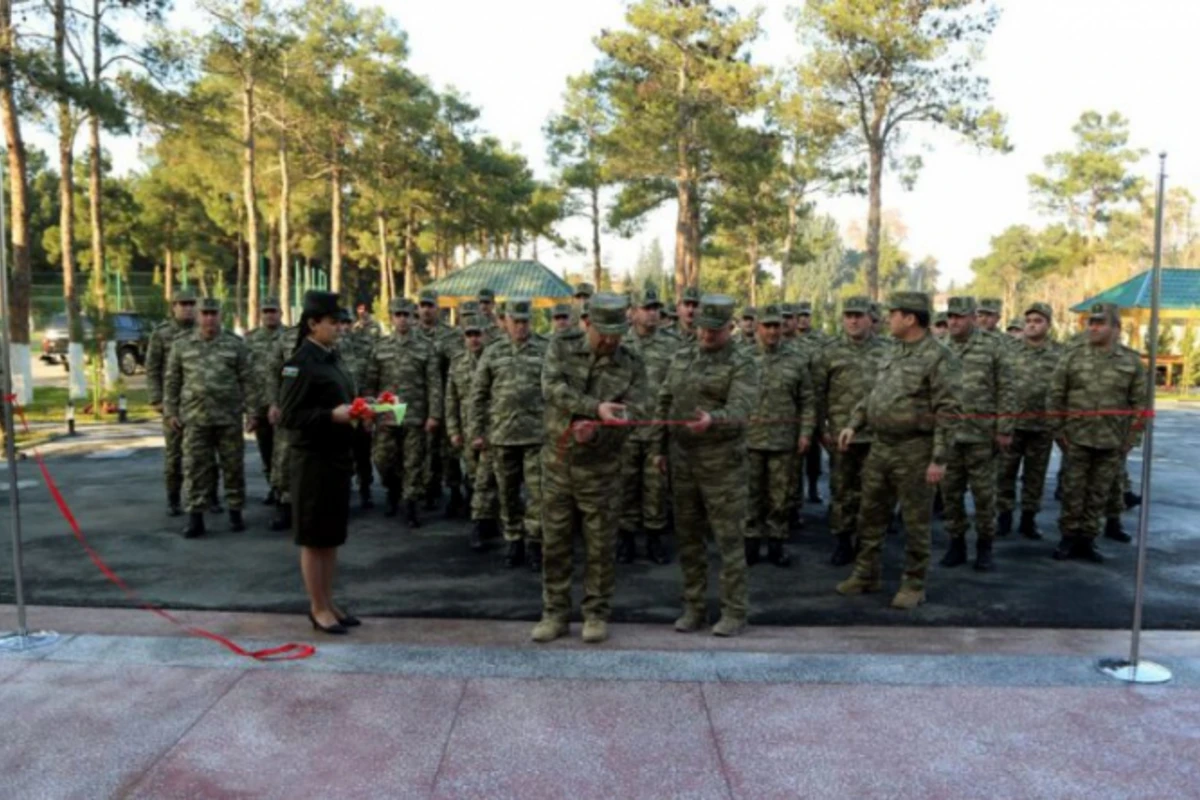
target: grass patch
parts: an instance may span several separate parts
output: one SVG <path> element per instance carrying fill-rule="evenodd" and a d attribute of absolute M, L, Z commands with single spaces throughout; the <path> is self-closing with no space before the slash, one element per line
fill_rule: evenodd
<path fill-rule="evenodd" d="M 68 399 L 68 389 L 64 387 L 35 387 L 33 402 L 23 408 L 28 422 L 61 422 L 65 428 L 66 410 Z M 92 397 L 75 401 L 76 426 L 99 423 L 116 422 L 118 417 L 116 408 L 120 391 L 102 393 L 99 409 L 94 408 Z M 141 420 L 152 419 L 158 415 L 148 404 L 148 389 L 124 389 L 129 420 Z"/>

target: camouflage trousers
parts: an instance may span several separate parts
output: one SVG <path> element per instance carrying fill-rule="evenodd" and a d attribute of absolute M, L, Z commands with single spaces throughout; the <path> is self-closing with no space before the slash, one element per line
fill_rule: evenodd
<path fill-rule="evenodd" d="M 831 466 L 830 471 L 830 531 L 836 536 L 844 535 L 852 536 L 856 533 L 862 498 L 862 476 L 865 463 L 871 448 L 871 443 L 855 443 L 845 452 L 838 451 L 836 445 L 830 453 Z"/>
<path fill-rule="evenodd" d="M 660 533 L 667 527 L 666 492 L 666 478 L 655 465 L 654 460 L 659 450 L 649 442 L 627 440 L 621 452 L 621 469 L 619 477 L 622 489 L 619 530 L 633 533 L 644 531 Z"/>
<path fill-rule="evenodd" d="M 685 449 L 672 441 L 669 458 L 672 495 L 675 512 L 675 533 L 683 579 L 683 605 L 701 613 L 705 612 L 709 568 L 707 542 L 710 535 L 715 539 L 720 558 L 720 602 L 722 613 L 736 619 L 747 619 L 749 608 L 744 540 L 748 492 L 747 451 L 742 447 L 723 445 Z"/>
<path fill-rule="evenodd" d="M 422 498 L 425 487 L 425 455 L 426 435 L 422 427 L 407 425 L 395 425 L 376 429 L 371 455 L 390 500 L 402 498 L 408 501 L 417 501 Z"/>
<path fill-rule="evenodd" d="M 1121 449 L 1101 449 L 1072 444 L 1067 449 L 1063 475 L 1063 498 L 1059 524 L 1060 533 L 1065 538 L 1078 537 L 1094 539 L 1100 532 L 1101 510 L 1106 508 L 1114 485 L 1119 481 L 1123 456 Z"/>
<path fill-rule="evenodd" d="M 872 579 L 882 576 L 882 547 L 889 522 L 898 502 L 905 527 L 905 565 L 902 580 L 904 587 L 924 589 L 931 554 L 931 523 L 934 488 L 926 482 L 926 471 L 931 462 L 933 451 L 932 437 L 919 435 L 899 440 L 877 440 L 872 444 L 863 469 L 861 509 L 859 519 L 859 551 L 854 569 L 855 576 Z"/>
<path fill-rule="evenodd" d="M 499 505 L 504 537 L 507 541 L 526 540 L 530 542 L 542 541 L 541 518 L 542 474 L 541 461 L 541 444 L 531 445 L 492 445 L 490 449 L 492 466 L 494 470 L 499 496 Z M 522 503 L 520 490 L 523 482 L 528 496 L 527 502 Z"/>
<path fill-rule="evenodd" d="M 219 426 L 185 425 L 182 442 L 184 477 L 184 492 L 187 511 L 194 513 L 203 512 L 213 498 L 218 478 L 217 465 L 224 480 L 226 500 L 229 510 L 242 510 L 245 503 L 244 453 L 245 447 L 242 429 L 239 425 Z"/>
<path fill-rule="evenodd" d="M 270 474 L 270 484 L 276 491 L 281 503 L 287 504 L 291 503 L 290 479 L 291 473 L 290 460 L 290 431 L 280 426 L 276 426 L 272 455 L 272 468 Z"/>
<path fill-rule="evenodd" d="M 173 498 L 181 495 L 184 481 L 183 454 L 182 446 L 183 438 L 183 433 L 174 429 L 164 417 L 163 423 L 164 445 L 164 475 L 168 497 Z"/>
<path fill-rule="evenodd" d="M 1125 511 L 1124 495 L 1131 487 L 1127 464 L 1127 454 L 1123 454 L 1121 459 L 1121 463 L 1108 494 L 1104 509 L 1104 516 L 1109 518 L 1121 516 Z"/>
<path fill-rule="evenodd" d="M 471 520 L 495 520 L 499 513 L 499 501 L 496 480 L 489 451 L 479 451 L 469 447 L 463 450 L 467 476 L 472 488 L 471 507 Z"/>
<path fill-rule="evenodd" d="M 966 506 L 966 495 L 968 488 L 974 498 L 975 512 L 975 526 L 977 541 L 989 541 L 994 538 L 996 526 L 996 458 L 994 445 L 990 442 L 978 443 L 958 443 L 951 447 L 941 488 L 945 507 L 945 526 L 950 537 L 956 539 L 965 537 L 970 524 Z"/>
<path fill-rule="evenodd" d="M 747 538 L 787 539 L 790 512 L 792 508 L 793 479 L 796 469 L 797 454 L 793 451 L 776 452 L 752 449 L 748 451 L 749 488 L 747 524 L 745 534 Z"/>
<path fill-rule="evenodd" d="M 462 487 L 464 483 L 462 466 L 457 453 L 452 447 L 443 427 L 427 437 L 424 484 L 426 493 L 433 496 L 440 496 L 444 479 L 446 487 Z"/>
<path fill-rule="evenodd" d="M 579 518 L 585 554 L 582 611 L 585 619 L 608 620 L 615 581 L 615 545 L 619 512 L 612 500 L 612 489 L 620 479 L 621 463 L 614 451 L 610 462 L 601 466 L 572 464 L 570 453 L 564 459 L 545 449 L 542 455 L 543 463 L 547 464 L 542 485 L 543 599 L 543 616 L 567 621 L 571 610 L 571 586 L 573 567 L 573 536 L 576 514 Z"/>
<path fill-rule="evenodd" d="M 1010 450 L 999 457 L 1000 465 L 997 498 L 997 510 L 1001 512 L 1016 510 L 1016 487 L 1019 472 L 1021 477 L 1020 511 L 1036 513 L 1040 511 L 1053 444 L 1053 435 L 1046 431 L 1016 430 Z"/>

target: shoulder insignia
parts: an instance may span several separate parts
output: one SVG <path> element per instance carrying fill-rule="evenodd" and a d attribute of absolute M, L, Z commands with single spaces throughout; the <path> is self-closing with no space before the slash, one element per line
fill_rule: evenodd
<path fill-rule="evenodd" d="M 282 376 L 286 378 L 287 377 L 295 377 L 299 375 L 299 368 L 296 366 L 289 365 L 282 368 Z"/>

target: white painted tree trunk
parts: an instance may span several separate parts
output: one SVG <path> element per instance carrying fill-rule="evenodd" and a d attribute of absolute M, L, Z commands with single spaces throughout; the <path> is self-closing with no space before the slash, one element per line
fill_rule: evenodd
<path fill-rule="evenodd" d="M 69 398 L 73 400 L 85 399 L 88 395 L 88 386 L 83 345 L 77 342 L 68 344 L 68 366 Z"/>
<path fill-rule="evenodd" d="M 121 376 L 117 357 L 116 342 L 105 342 L 104 365 L 104 381 L 105 389 L 110 391 L 115 389 Z"/>
<path fill-rule="evenodd" d="M 13 373 L 12 378 L 12 390 L 18 404 L 27 405 L 33 401 L 33 381 L 32 364 L 29 344 L 11 343 L 10 348 L 10 356 Z"/>

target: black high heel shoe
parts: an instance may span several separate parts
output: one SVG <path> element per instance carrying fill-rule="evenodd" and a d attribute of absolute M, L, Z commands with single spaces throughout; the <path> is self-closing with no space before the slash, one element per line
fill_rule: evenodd
<path fill-rule="evenodd" d="M 323 626 L 317 621 L 314 615 L 310 612 L 308 617 L 315 630 L 319 630 L 327 634 L 340 635 L 348 634 L 348 630 L 340 621 L 330 626 Z"/>
<path fill-rule="evenodd" d="M 347 628 L 362 626 L 362 621 L 353 615 L 347 614 L 346 616 L 338 618 L 338 623 Z"/>

